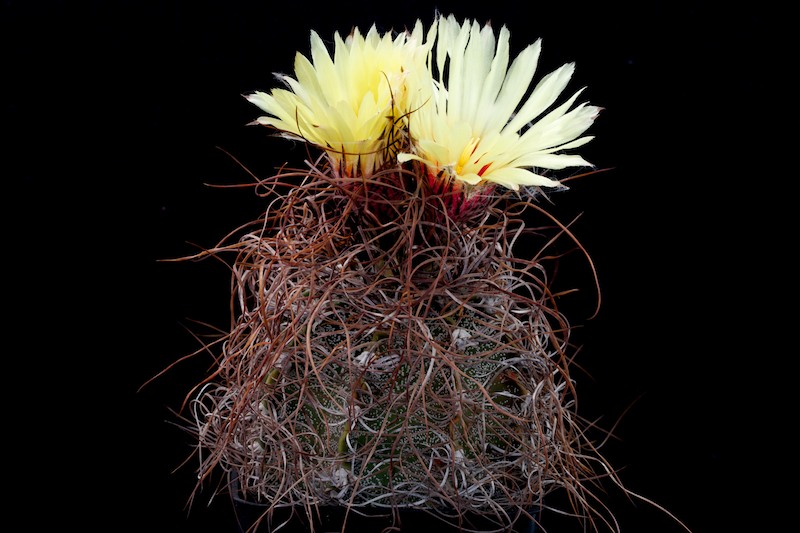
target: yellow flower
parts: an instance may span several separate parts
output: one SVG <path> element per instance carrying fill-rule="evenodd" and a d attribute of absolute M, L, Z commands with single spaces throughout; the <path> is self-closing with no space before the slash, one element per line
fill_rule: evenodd
<path fill-rule="evenodd" d="M 406 80 L 428 77 L 426 59 L 431 46 L 425 43 L 422 26 L 419 20 L 413 30 L 395 35 L 389 32 L 380 35 L 374 25 L 364 37 L 357 28 L 344 40 L 337 32 L 334 37 L 334 54 L 332 58 L 319 35 L 312 31 L 310 40 L 311 60 L 297 53 L 294 67 L 296 78 L 285 75 L 276 75 L 288 88 L 272 90 L 270 94 L 257 91 L 245 97 L 268 114 L 258 118 L 256 123 L 277 128 L 286 137 L 303 140 L 319 146 L 327 152 L 335 173 L 347 176 L 361 175 L 368 176 L 383 165 L 387 157 L 394 157 L 391 144 L 398 127 L 397 120 L 405 114 L 409 95 Z"/>
<path fill-rule="evenodd" d="M 600 108 L 583 103 L 570 110 L 582 90 L 557 107 L 550 109 L 565 88 L 574 70 L 574 63 L 566 64 L 543 78 L 523 103 L 532 82 L 541 50 L 541 39 L 526 47 L 509 66 L 509 32 L 504 25 L 497 38 L 488 23 L 482 28 L 470 19 L 460 24 L 452 17 L 437 16 L 436 50 L 431 54 L 431 84 L 428 90 L 415 93 L 416 100 L 410 101 L 409 130 L 411 146 L 408 152 L 398 154 L 398 161 L 419 160 L 432 174 L 474 185 L 489 181 L 517 191 L 520 186 L 560 186 L 559 182 L 542 175 L 538 170 L 592 165 L 579 156 L 562 153 L 592 140 L 590 136 L 580 137 L 592 124 Z"/>

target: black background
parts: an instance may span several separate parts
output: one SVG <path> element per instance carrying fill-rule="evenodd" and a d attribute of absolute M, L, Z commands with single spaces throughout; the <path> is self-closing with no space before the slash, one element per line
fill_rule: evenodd
<path fill-rule="evenodd" d="M 227 232 L 259 215 L 264 206 L 246 189 L 208 187 L 246 182 L 249 176 L 226 152 L 260 176 L 286 161 L 300 163 L 304 151 L 246 124 L 260 114 L 241 94 L 275 87 L 272 71 L 291 72 L 295 50 L 306 54 L 310 29 L 326 37 L 375 24 L 382 30 L 432 22 L 435 10 L 510 27 L 512 52 L 543 37 L 542 73 L 574 60 L 578 66 L 570 89 L 587 86 L 584 97 L 605 109 L 591 131 L 597 138 L 580 152 L 605 172 L 572 183 L 572 191 L 554 196 L 553 212 L 565 221 L 581 214 L 573 229 L 595 261 L 603 297 L 599 316 L 589 321 L 596 300 L 588 270 L 580 261 L 561 275 L 583 289 L 569 309 L 582 347 L 577 360 L 589 374 L 576 374 L 581 410 L 607 428 L 620 419 L 605 453 L 630 489 L 665 506 L 697 533 L 740 531 L 757 513 L 760 521 L 781 514 L 780 506 L 756 507 L 755 495 L 781 491 L 757 481 L 765 456 L 781 455 L 784 440 L 752 406 L 777 402 L 778 387 L 770 377 L 783 373 L 767 343 L 778 328 L 766 296 L 784 290 L 770 266 L 788 242 L 778 242 L 775 198 L 784 195 L 764 166 L 778 134 L 766 121 L 779 111 L 781 90 L 768 93 L 777 48 L 768 5 L 745 8 L 707 2 L 485 2 L 378 2 L 130 1 L 101 2 L 7 1 L 2 4 L 4 170 L 9 311 L 9 413 L 6 433 L 15 450 L 8 463 L 16 495 L 35 508 L 18 512 L 35 527 L 48 522 L 93 531 L 236 532 L 229 502 L 196 500 L 190 513 L 184 506 L 194 483 L 192 465 L 178 468 L 193 443 L 170 424 L 171 412 L 203 375 L 210 358 L 200 356 L 139 389 L 167 365 L 200 346 L 190 333 L 196 320 L 226 326 L 229 277 L 220 264 L 162 262 L 213 244 Z M 625 532 L 679 532 L 681 528 L 653 508 L 611 493 L 608 498 Z"/>

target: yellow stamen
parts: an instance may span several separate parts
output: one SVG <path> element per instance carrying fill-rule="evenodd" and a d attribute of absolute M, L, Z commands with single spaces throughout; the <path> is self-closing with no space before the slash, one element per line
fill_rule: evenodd
<path fill-rule="evenodd" d="M 471 138 L 469 142 L 462 152 L 460 156 L 456 165 L 455 170 L 456 175 L 461 175 L 464 167 L 469 161 L 468 161 L 474 152 L 481 138 Z"/>

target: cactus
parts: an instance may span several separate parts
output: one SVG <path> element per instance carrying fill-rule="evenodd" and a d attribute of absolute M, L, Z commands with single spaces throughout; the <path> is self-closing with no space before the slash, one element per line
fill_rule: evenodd
<path fill-rule="evenodd" d="M 247 97 L 269 114 L 257 122 L 319 148 L 321 155 L 302 169 L 284 168 L 257 184 L 269 204 L 262 216 L 201 256 L 225 257 L 232 269 L 233 326 L 210 347 L 216 355 L 214 372 L 193 391 L 185 427 L 196 439 L 201 483 L 219 471 L 226 473 L 237 498 L 262 505 L 268 521 L 278 509 L 303 509 L 310 515 L 316 506 L 341 506 L 354 513 L 394 513 L 403 509 L 422 509 L 456 525 L 468 514 L 490 517 L 498 530 L 510 527 L 516 517 L 544 504 L 547 494 L 564 489 L 579 515 L 593 515 L 593 499 L 587 490 L 592 479 L 612 472 L 588 438 L 576 412 L 569 325 L 552 295 L 545 253 L 556 238 L 572 235 L 538 204 L 545 188 L 565 187 L 541 171 L 589 164 L 579 157 L 560 153 L 589 139 L 581 136 L 599 110 L 586 104 L 568 111 L 576 97 L 534 122 L 561 92 L 572 71 L 568 65 L 545 78 L 523 106 L 517 106 L 527 85 L 512 98 L 507 89 L 527 67 L 532 77 L 539 51 L 538 42 L 525 50 L 506 73 L 508 32 L 502 28 L 496 51 L 490 28 L 439 16 L 425 40 L 420 27 L 399 36 L 354 33 L 346 40 L 336 37 L 336 56 L 331 60 L 320 39 L 312 33 L 313 64 L 298 54 L 297 79 L 280 77 L 290 89 Z M 352 75 L 354 56 L 367 63 L 373 56 L 381 76 L 360 75 L 369 87 L 351 98 L 356 102 L 369 100 L 378 111 L 363 117 L 364 104 L 355 105 L 351 132 L 324 122 L 342 107 L 328 101 L 337 83 Z M 477 78 L 496 107 L 454 116 L 456 97 L 464 104 Z M 483 47 L 495 59 L 458 79 L 455 71 L 477 59 L 472 47 Z M 518 242 L 538 242 L 540 253 L 517 253 Z M 363 119 L 377 138 L 359 138 L 355 127 Z M 549 223 L 540 227 L 530 226 L 531 213 L 544 214 Z M 501 120 L 494 132 L 486 123 Z M 444 130 L 435 121 L 449 121 Z"/>

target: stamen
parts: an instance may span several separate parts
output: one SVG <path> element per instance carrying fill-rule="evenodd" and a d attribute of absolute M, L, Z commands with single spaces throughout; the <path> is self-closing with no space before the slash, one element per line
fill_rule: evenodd
<path fill-rule="evenodd" d="M 475 151 L 480 140 L 480 138 L 471 138 L 469 142 L 462 152 L 459 158 L 455 168 L 455 175 L 461 175 L 464 167 L 467 164 L 469 159 Z"/>

